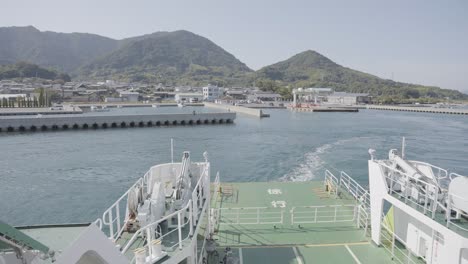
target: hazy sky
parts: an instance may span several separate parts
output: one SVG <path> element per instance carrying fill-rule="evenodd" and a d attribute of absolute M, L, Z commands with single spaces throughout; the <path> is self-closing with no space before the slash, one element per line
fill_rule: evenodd
<path fill-rule="evenodd" d="M 468 0 L 423 1 L 415 0 L 345 0 L 341 1 L 245 0 L 189 0 L 185 1 L 171 0 L 77 0 L 73 1 L 61 0 L 1 0 L 0 26 L 19 26 L 32 25 L 43 31 L 74 32 L 88 32 L 119 39 L 159 31 L 169 31 L 185 29 L 209 38 L 252 68 L 257 69 L 284 59 L 308 49 L 314 50 L 345 66 L 387 78 L 407 82 L 438 86 L 468 91 Z"/>

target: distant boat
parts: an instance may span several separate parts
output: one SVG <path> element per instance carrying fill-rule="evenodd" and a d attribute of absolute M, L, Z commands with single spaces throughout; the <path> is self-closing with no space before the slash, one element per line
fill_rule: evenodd
<path fill-rule="evenodd" d="M 117 105 L 117 108 L 122 108 L 122 105 Z"/>
<path fill-rule="evenodd" d="M 182 103 L 178 103 L 177 106 L 183 108 L 181 107 L 185 107 L 186 106 Z"/>
<path fill-rule="evenodd" d="M 152 107 L 155 108 L 159 108 L 159 105 L 155 104 L 152 104 Z"/>

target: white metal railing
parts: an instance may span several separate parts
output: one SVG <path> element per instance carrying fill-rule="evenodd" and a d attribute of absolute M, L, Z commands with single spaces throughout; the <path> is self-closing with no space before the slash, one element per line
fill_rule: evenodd
<path fill-rule="evenodd" d="M 301 206 L 293 207 L 290 212 L 291 220 L 292 225 L 296 224 L 315 223 L 326 223 L 349 222 L 355 222 L 357 215 L 358 205 L 352 204 L 354 205 L 328 205 L 306 206 Z"/>
<path fill-rule="evenodd" d="M 330 193 L 328 194 L 334 193 L 336 198 L 337 193 L 338 193 L 337 189 L 339 186 L 339 181 L 337 177 L 332 173 L 328 170 L 326 170 L 325 173 L 325 178 L 324 183 L 326 190 Z"/>
<path fill-rule="evenodd" d="M 413 160 L 409 162 L 416 166 L 417 169 L 424 174 L 428 172 L 423 168 L 428 168 L 430 169 L 429 173 L 433 175 L 430 176 L 434 176 L 435 180 L 439 186 L 441 186 L 446 187 L 446 186 L 448 182 L 446 181 L 448 177 L 448 171 L 444 169 L 429 163 L 418 161 L 413 161 Z"/>
<path fill-rule="evenodd" d="M 102 224 L 103 224 L 101 219 L 100 218 L 96 220 L 95 220 L 94 224 L 100 229 L 102 230 Z"/>
<path fill-rule="evenodd" d="M 210 236 L 214 234 L 215 233 L 219 223 L 219 210 L 215 208 L 210 208 L 209 215 L 210 220 L 209 225 L 209 232 Z M 213 183 L 213 195 L 210 204 L 212 200 L 216 203 L 220 192 L 221 192 L 220 185 L 221 187 L 219 172 L 217 172 L 215 179 Z"/>
<path fill-rule="evenodd" d="M 284 210 L 280 208 L 258 207 L 244 207 L 242 208 L 219 208 L 214 210 L 218 210 L 219 222 L 220 225 L 226 224 L 233 225 L 241 225 L 264 224 L 283 224 L 284 220 Z"/>
<path fill-rule="evenodd" d="M 467 177 L 456 173 L 453 173 L 453 172 L 449 174 L 449 177 L 450 181 L 454 179 L 454 178 L 461 177 Z"/>
<path fill-rule="evenodd" d="M 366 208 L 370 208 L 370 196 L 369 191 L 364 188 L 345 172 L 341 171 L 340 174 L 339 185 L 341 189 L 345 190 L 350 194 L 358 201 L 363 204 Z"/>
<path fill-rule="evenodd" d="M 337 197 L 339 192 L 345 192 L 350 195 L 358 202 L 357 207 L 357 213 L 355 221 L 356 221 L 357 227 L 365 229 L 365 235 L 367 235 L 368 230 L 370 227 L 370 194 L 368 190 L 363 187 L 345 172 L 341 171 L 339 178 L 332 173 L 327 169 L 325 172 L 325 179 L 324 183 L 327 188 L 331 188 L 335 193 L 335 197 Z"/>
<path fill-rule="evenodd" d="M 381 244 L 386 251 L 391 255 L 392 259 L 401 264 L 418 264 L 415 260 L 416 258 L 407 247 L 403 240 L 398 237 L 386 224 L 382 223 L 382 227 L 380 235 Z M 402 246 L 398 246 L 397 244 L 398 243 Z"/>
<path fill-rule="evenodd" d="M 182 250 L 183 242 L 192 237 L 194 232 L 194 227 L 196 226 L 198 219 L 205 207 L 206 203 L 209 199 L 206 199 L 209 194 L 209 180 L 208 165 L 205 165 L 202 169 L 199 180 L 193 190 L 191 198 L 192 197 L 184 207 L 179 210 L 145 226 L 136 231 L 132 237 L 121 250 L 122 254 L 125 254 L 132 245 L 135 242 L 142 237 L 146 238 L 145 248 L 147 248 L 148 255 L 152 257 L 151 247 L 149 246 L 154 239 L 158 239 L 162 242 L 167 241 L 171 241 L 170 246 L 166 243 L 164 247 L 166 251 L 172 251 L 177 247 Z M 177 223 L 177 227 L 167 232 L 155 232 L 162 221 L 172 221 L 175 219 Z M 175 240 L 174 236 L 178 236 Z M 170 238 L 166 240 L 165 238 Z"/>
<path fill-rule="evenodd" d="M 387 189 L 390 194 L 396 196 L 401 200 L 408 204 L 409 203 L 415 208 L 425 214 L 429 213 L 433 219 L 436 213 L 440 195 L 438 186 L 435 185 L 411 176 L 401 171 L 382 162 L 379 164 L 389 172 L 384 172 L 384 176 L 387 181 Z"/>
<path fill-rule="evenodd" d="M 148 171 L 144 177 L 137 180 L 135 184 L 131 187 L 113 204 L 102 214 L 102 220 L 101 231 L 103 226 L 108 228 L 108 232 L 107 236 L 115 241 L 119 237 L 123 231 L 124 227 L 123 223 L 125 223 L 128 218 L 128 209 L 127 205 L 128 195 L 134 188 L 138 186 L 142 187 L 147 183 Z M 125 208 L 126 212 L 123 218 L 121 212 L 122 208 Z"/>
<path fill-rule="evenodd" d="M 148 256 L 152 256 L 151 240 L 157 239 L 161 241 L 161 244 L 167 238 L 171 237 L 172 238 L 165 241 L 171 241 L 172 245 L 165 244 L 164 247 L 165 251 L 173 251 L 177 248 L 182 249 L 183 245 L 183 242 L 193 235 L 193 223 L 191 217 L 187 217 L 187 221 L 185 218 L 187 210 L 191 213 L 191 207 L 192 203 L 190 201 L 185 207 L 180 210 L 166 216 L 155 222 L 151 223 L 144 227 L 143 227 L 136 231 L 132 237 L 121 250 L 121 254 L 125 254 L 128 250 L 137 240 L 142 239 L 146 240 L 145 246 L 146 250 Z M 158 226 L 164 221 L 172 221 L 173 218 L 176 218 L 177 223 L 177 227 L 163 234 L 155 231 L 158 230 Z M 131 263 L 135 263 L 135 258 L 133 258 Z M 187 225 L 189 225 L 189 232 L 187 232 Z M 176 240 L 173 236 L 177 236 Z M 186 235 L 183 234 L 185 230 Z"/>

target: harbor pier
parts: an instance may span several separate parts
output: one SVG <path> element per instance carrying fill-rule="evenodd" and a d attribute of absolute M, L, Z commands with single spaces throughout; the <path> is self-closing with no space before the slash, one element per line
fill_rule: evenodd
<path fill-rule="evenodd" d="M 259 118 L 270 117 L 270 115 L 266 113 L 265 113 L 260 109 L 249 108 L 241 106 L 239 106 L 224 104 L 211 103 L 205 102 L 204 104 L 206 108 L 207 107 L 213 108 L 226 110 L 232 112 L 234 112 L 251 116 L 257 117 Z"/>
<path fill-rule="evenodd" d="M 369 109 L 378 110 L 399 111 L 417 112 L 432 113 L 447 114 L 451 114 L 468 115 L 468 109 L 445 108 L 425 107 L 414 107 L 402 106 L 380 105 L 367 105 L 366 108 Z"/>
<path fill-rule="evenodd" d="M 119 128 L 132 127 L 170 126 L 183 125 L 222 124 L 228 124 L 233 123 L 236 117 L 236 112 L 227 113 L 221 113 L 172 114 L 123 115 L 118 115 L 114 116 L 110 115 L 102 116 L 80 115 L 71 115 L 43 116 L 39 117 L 29 116 L 8 116 L 0 117 L 0 132 L 31 131 L 64 130 Z"/>

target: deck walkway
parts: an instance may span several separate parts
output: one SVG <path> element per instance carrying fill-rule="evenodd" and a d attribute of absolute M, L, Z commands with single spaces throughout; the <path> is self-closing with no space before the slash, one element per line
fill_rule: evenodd
<path fill-rule="evenodd" d="M 363 229 L 357 228 L 354 222 L 302 224 L 291 224 L 290 213 L 293 207 L 317 205 L 344 205 L 355 204 L 354 200 L 344 197 L 335 197 L 319 190 L 324 189 L 322 181 L 314 181 L 310 182 L 277 182 L 229 183 L 221 185 L 221 193 L 215 206 L 219 208 L 270 207 L 274 204 L 284 204 L 284 221 L 282 225 L 274 224 L 233 225 L 227 224 L 220 224 L 215 238 L 218 245 L 218 256 L 209 257 L 223 259 L 225 247 L 231 247 L 234 258 L 239 258 L 241 263 L 295 263 L 299 264 L 314 263 L 334 263 L 338 264 L 355 263 L 361 264 L 372 263 L 390 264 L 394 263 L 384 249 L 376 246 L 370 242 Z M 228 191 L 224 195 L 222 189 L 227 187 Z"/>

